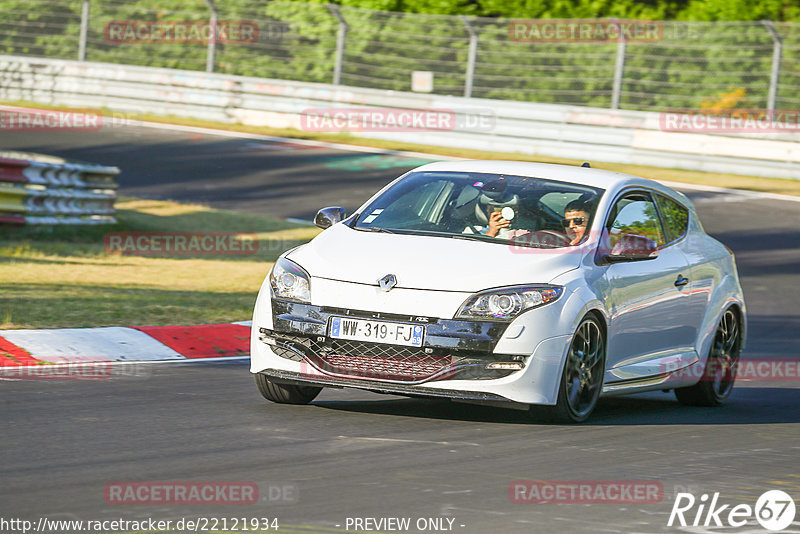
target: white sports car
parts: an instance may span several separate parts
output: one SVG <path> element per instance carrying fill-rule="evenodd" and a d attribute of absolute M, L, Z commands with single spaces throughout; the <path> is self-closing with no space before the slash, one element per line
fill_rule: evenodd
<path fill-rule="evenodd" d="M 318 212 L 315 223 L 327 229 L 310 242 L 281 255 L 262 286 L 254 310 L 251 345 L 251 371 L 264 398 L 281 403 L 309 403 L 325 387 L 351 387 L 382 393 L 450 399 L 528 409 L 557 421 L 580 422 L 589 416 L 601 395 L 673 389 L 681 403 L 718 406 L 731 392 L 746 331 L 745 306 L 732 251 L 705 233 L 687 197 L 652 180 L 584 167 L 517 162 L 465 161 L 432 163 L 410 171 L 383 188 L 348 218 L 343 208 L 327 208 Z"/>

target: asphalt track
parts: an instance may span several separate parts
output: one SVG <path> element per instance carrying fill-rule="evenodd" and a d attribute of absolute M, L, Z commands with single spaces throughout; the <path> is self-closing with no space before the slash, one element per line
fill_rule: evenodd
<path fill-rule="evenodd" d="M 178 363 L 118 368 L 107 380 L 0 381 L 0 517 L 80 519 L 215 517 L 278 517 L 282 532 L 345 532 L 347 517 L 396 517 L 453 519 L 454 532 L 716 532 L 722 529 L 666 527 L 676 492 L 720 493 L 720 502 L 752 504 L 767 489 L 781 489 L 800 500 L 800 390 L 797 380 L 738 385 L 726 406 L 716 409 L 683 407 L 669 394 L 658 393 L 602 400 L 588 424 L 573 426 L 542 425 L 527 419 L 523 413 L 454 403 L 381 396 L 359 391 L 325 390 L 311 406 L 274 405 L 260 399 L 243 360 L 224 363 Z M 121 166 L 122 193 L 202 202 L 221 207 L 307 220 L 321 206 L 340 205 L 353 209 L 379 187 L 419 161 L 392 155 L 354 153 L 332 148 L 312 148 L 187 132 L 135 127 L 86 134 L 2 133 L 0 149 L 27 150 Z M 747 359 L 798 358 L 800 335 L 800 203 L 749 195 L 689 191 L 707 231 L 735 250 L 751 320 Z M 120 506 L 105 503 L 104 486 L 113 481 L 253 481 L 260 487 L 261 503 L 250 506 Z M 664 485 L 663 501 L 655 504 L 515 504 L 508 499 L 511 481 L 530 480 L 655 480 Z M 752 518 L 749 526 L 732 532 L 762 532 Z M 791 528 L 785 532 L 800 532 L 800 515 Z"/>

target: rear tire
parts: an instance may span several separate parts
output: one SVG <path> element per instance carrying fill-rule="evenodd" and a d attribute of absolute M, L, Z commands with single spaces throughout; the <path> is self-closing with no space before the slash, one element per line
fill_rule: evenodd
<path fill-rule="evenodd" d="M 254 378 L 259 391 L 264 398 L 273 402 L 284 404 L 293 404 L 302 405 L 310 403 L 319 394 L 322 389 L 321 387 L 292 385 L 274 382 L 264 375 L 260 373 L 255 373 Z"/>
<path fill-rule="evenodd" d="M 556 406 L 535 406 L 530 409 L 535 417 L 558 423 L 579 423 L 588 419 L 595 407 L 601 392 L 605 367 L 605 335 L 599 323 L 592 315 L 587 315 L 581 322 L 573 336 L 560 382 Z"/>
<path fill-rule="evenodd" d="M 699 382 L 693 386 L 675 389 L 675 395 L 680 403 L 692 406 L 720 406 L 730 394 L 734 385 L 741 347 L 741 329 L 738 318 L 733 309 L 729 307 L 724 313 L 717 328 L 709 354 L 704 372 Z"/>

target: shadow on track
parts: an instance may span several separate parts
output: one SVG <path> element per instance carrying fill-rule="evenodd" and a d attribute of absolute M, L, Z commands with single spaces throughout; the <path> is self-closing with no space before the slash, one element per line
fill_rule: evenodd
<path fill-rule="evenodd" d="M 622 397 L 602 398 L 588 422 L 583 426 L 674 425 L 723 425 L 800 423 L 800 389 L 786 388 L 760 388 L 750 387 L 736 389 L 725 405 L 716 408 L 692 407 L 679 404 L 672 393 L 651 393 Z M 411 399 L 389 399 L 369 401 L 319 401 L 312 404 L 323 409 L 355 413 L 363 413 L 446 420 L 479 422 L 503 424 L 543 424 L 523 411 L 452 402 L 445 400 Z"/>

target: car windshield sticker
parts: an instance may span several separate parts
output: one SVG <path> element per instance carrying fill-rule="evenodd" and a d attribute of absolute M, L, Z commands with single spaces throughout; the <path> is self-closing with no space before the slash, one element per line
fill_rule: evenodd
<path fill-rule="evenodd" d="M 365 218 L 363 222 L 366 223 L 370 223 L 372 222 L 382 213 L 383 209 L 375 209 L 370 215 Z"/>

